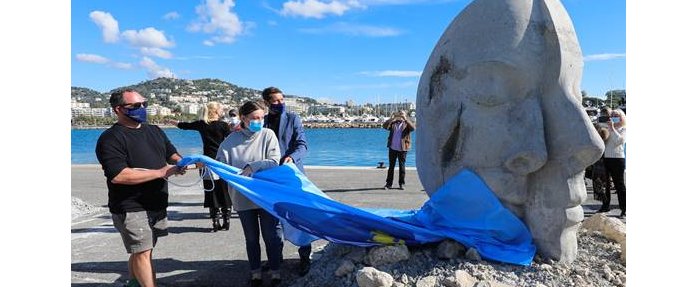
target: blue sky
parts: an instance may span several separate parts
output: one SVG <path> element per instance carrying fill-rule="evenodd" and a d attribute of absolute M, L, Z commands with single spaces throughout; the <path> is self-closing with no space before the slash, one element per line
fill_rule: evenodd
<path fill-rule="evenodd" d="M 185 79 L 218 78 L 240 86 L 258 89 L 273 85 L 281 88 L 287 94 L 306 96 L 338 103 L 352 100 L 356 103 L 376 102 L 414 101 L 420 74 L 435 44 L 452 19 L 471 1 L 467 0 L 320 0 L 239 1 L 221 0 L 197 1 L 135 1 L 73 0 L 71 6 L 71 85 L 91 88 L 101 92 L 161 76 L 172 76 Z M 625 0 L 562 0 L 574 24 L 585 59 L 582 89 L 592 96 L 601 96 L 609 89 L 625 89 L 626 17 Z"/>

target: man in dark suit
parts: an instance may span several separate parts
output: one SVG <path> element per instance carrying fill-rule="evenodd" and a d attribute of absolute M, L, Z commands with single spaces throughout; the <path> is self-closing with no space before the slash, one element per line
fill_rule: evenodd
<path fill-rule="evenodd" d="M 263 90 L 262 95 L 264 101 L 269 108 L 269 114 L 265 116 L 264 123 L 264 127 L 273 130 L 277 137 L 281 151 L 281 157 L 280 164 L 291 163 L 295 164 L 301 172 L 304 172 L 303 159 L 307 153 L 307 146 L 306 139 L 300 117 L 296 114 L 286 109 L 283 92 L 279 89 L 275 87 L 269 87 Z M 299 273 L 302 276 L 308 273 L 310 266 L 310 261 L 311 245 L 299 247 L 300 266 Z"/>

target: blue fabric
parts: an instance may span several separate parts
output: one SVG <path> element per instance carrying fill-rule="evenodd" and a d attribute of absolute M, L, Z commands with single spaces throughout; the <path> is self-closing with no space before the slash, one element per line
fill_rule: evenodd
<path fill-rule="evenodd" d="M 203 155 L 185 156 L 178 164 L 180 167 L 200 161 L 256 204 L 278 218 L 284 226 L 285 239 L 300 247 L 320 238 L 333 242 L 365 247 L 386 244 L 399 244 L 416 245 L 440 241 L 449 238 L 476 249 L 483 258 L 513 264 L 530 265 L 536 250 L 530 233 L 521 220 L 503 206 L 482 180 L 473 172 L 465 169 L 450 179 L 418 210 L 356 208 L 331 199 L 319 189 L 292 163 L 255 173 L 252 178 L 239 175 L 240 169 L 221 163 Z"/>

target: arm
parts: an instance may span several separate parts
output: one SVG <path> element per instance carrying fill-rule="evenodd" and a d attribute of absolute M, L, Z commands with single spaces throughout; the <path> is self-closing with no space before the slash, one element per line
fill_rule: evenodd
<path fill-rule="evenodd" d="M 282 160 L 289 158 L 295 163 L 300 161 L 306 156 L 307 150 L 307 145 L 306 138 L 302 124 L 300 118 L 296 115 L 292 116 L 293 122 L 293 133 L 291 139 L 292 139 L 287 149 L 286 154 Z"/>
<path fill-rule="evenodd" d="M 114 177 L 111 181 L 112 183 L 116 184 L 133 185 L 142 183 L 161 178 L 166 178 L 178 172 L 179 170 L 176 165 L 170 165 L 168 164 L 162 168 L 154 170 L 139 169 L 129 168 L 125 168 Z"/>
<path fill-rule="evenodd" d="M 390 127 L 390 126 L 394 120 L 395 119 L 391 117 L 391 118 L 385 121 L 382 126 L 383 126 L 384 129 L 388 129 L 389 131 Z"/>
<path fill-rule="evenodd" d="M 415 130 L 416 128 L 415 126 L 409 119 L 405 118 L 406 127 L 410 132 Z"/>
<path fill-rule="evenodd" d="M 609 124 L 611 128 L 611 132 L 616 136 L 609 137 L 609 143 L 615 146 L 617 146 L 621 145 L 625 143 L 625 129 L 622 129 L 622 131 L 618 131 L 613 125 L 614 124 Z"/>

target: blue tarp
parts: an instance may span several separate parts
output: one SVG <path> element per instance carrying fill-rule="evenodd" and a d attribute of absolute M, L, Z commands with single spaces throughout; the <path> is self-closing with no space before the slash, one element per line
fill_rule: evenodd
<path fill-rule="evenodd" d="M 318 188 L 292 163 L 255 173 L 252 177 L 237 175 L 242 170 L 217 161 L 203 155 L 191 155 L 183 158 L 177 165 L 183 166 L 198 162 L 203 163 L 215 173 L 256 204 L 281 220 L 284 227 L 285 239 L 300 247 L 320 238 L 333 242 L 365 247 L 386 244 L 397 244 L 416 245 L 441 241 L 447 238 L 455 240 L 466 246 L 476 249 L 483 258 L 513 264 L 530 265 L 536 250 L 529 231 L 520 219 L 503 206 L 479 176 L 468 170 L 464 170 L 450 179 L 418 210 L 375 209 L 354 207 L 332 200 Z"/>

